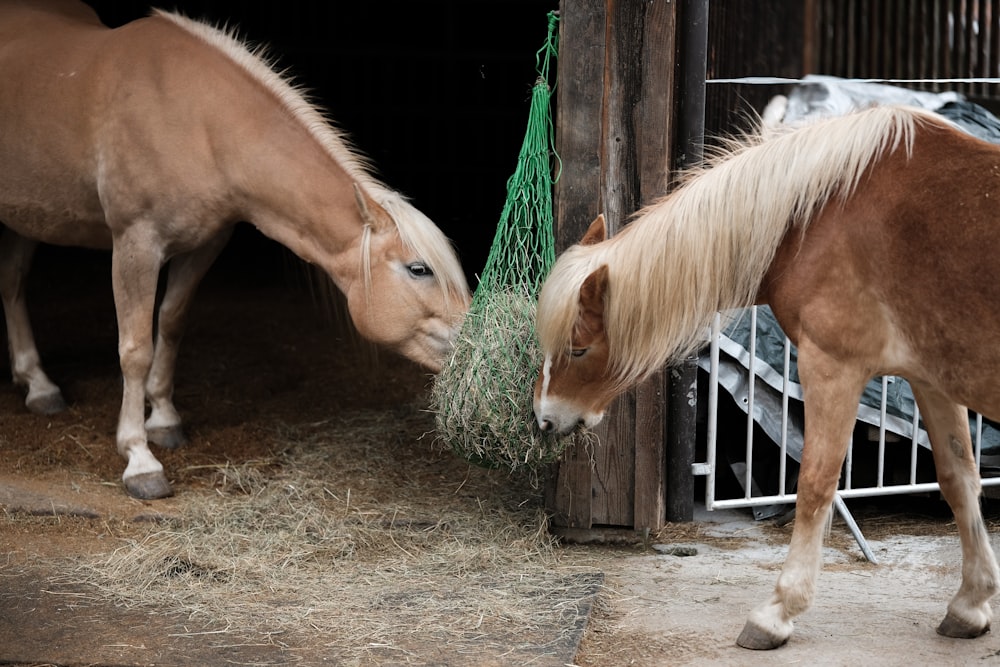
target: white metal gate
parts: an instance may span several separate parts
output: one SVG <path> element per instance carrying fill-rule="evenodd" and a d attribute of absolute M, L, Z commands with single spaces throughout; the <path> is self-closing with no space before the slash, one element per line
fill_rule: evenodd
<path fill-rule="evenodd" d="M 779 398 L 773 398 L 767 406 L 758 405 L 758 391 L 762 383 L 762 362 L 758 350 L 758 308 L 754 307 L 737 318 L 749 336 L 742 362 L 745 385 L 741 385 L 735 402 L 746 411 L 745 455 L 741 484 L 743 492 L 742 496 L 719 498 L 717 491 L 717 480 L 721 469 L 719 460 L 720 344 L 728 339 L 723 335 L 722 316 L 717 314 L 710 336 L 710 345 L 701 365 L 708 369 L 708 400 L 706 434 L 706 461 L 693 464 L 693 474 L 706 477 L 705 499 L 706 509 L 743 508 L 794 503 L 796 496 L 793 490 L 796 475 L 789 472 L 789 464 L 797 460 L 794 451 L 790 451 L 789 438 L 795 432 L 789 407 L 798 399 L 793 392 L 795 384 L 790 381 L 793 347 L 784 335 L 783 359 L 779 362 L 780 378 L 772 379 L 771 385 L 778 388 Z M 834 506 L 847 523 L 868 559 L 875 560 L 844 503 L 844 498 L 934 492 L 940 489 L 936 481 L 918 481 L 918 459 L 921 448 L 927 449 L 929 440 L 921 427 L 918 410 L 913 406 L 909 429 L 909 470 L 901 475 L 887 475 L 887 441 L 901 439 L 887 427 L 894 422 L 888 414 L 888 389 L 891 384 L 905 381 L 898 378 L 882 377 L 875 380 L 874 388 L 881 382 L 880 399 L 875 411 L 867 407 L 865 417 L 873 436 L 871 443 L 860 443 L 865 447 L 877 447 L 875 462 L 876 469 L 868 472 L 868 481 L 857 482 L 854 467 L 857 440 L 853 438 L 843 468 Z M 755 453 L 764 447 L 778 448 L 777 488 L 761 491 L 755 483 L 754 468 Z M 983 461 L 984 423 L 981 416 L 975 415 L 971 429 L 976 460 L 984 487 L 1000 485 L 1000 477 L 984 474 L 989 467 Z M 779 424 L 777 438 L 760 438 L 753 427 L 765 417 L 772 418 Z M 903 430 L 899 426 L 897 417 L 894 429 Z"/>

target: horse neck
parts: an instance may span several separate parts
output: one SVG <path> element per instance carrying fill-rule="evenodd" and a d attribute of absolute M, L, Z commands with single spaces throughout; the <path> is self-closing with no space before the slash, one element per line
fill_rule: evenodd
<path fill-rule="evenodd" d="M 777 242 L 786 230 L 756 224 L 752 215 L 735 215 L 723 222 L 719 216 L 709 215 L 701 220 L 687 220 L 690 211 L 666 204 L 643 215 L 613 239 L 609 249 L 612 261 L 620 267 L 620 276 L 626 283 L 625 291 L 633 298 L 646 300 L 656 310 L 663 312 L 665 307 L 676 314 L 700 320 L 720 310 L 743 307 L 752 303 Z"/>
<path fill-rule="evenodd" d="M 349 173 L 306 131 L 272 126 L 253 139 L 253 147 L 243 146 L 256 154 L 249 159 L 236 160 L 240 173 L 234 179 L 241 184 L 246 218 L 268 237 L 282 244 L 302 259 L 323 269 L 344 291 L 356 276 L 358 264 L 355 257 L 362 240 L 365 225 L 355 198 L 354 186 L 363 175 Z"/>
<path fill-rule="evenodd" d="M 322 268 L 344 291 L 358 273 L 356 256 L 345 256 L 362 243 L 365 226 L 355 199 L 354 183 L 369 184 L 369 190 L 379 187 L 367 176 L 336 133 L 302 96 L 257 58 L 219 32 L 181 17 L 162 14 L 126 25 L 134 28 L 120 39 L 124 48 L 155 44 L 164 52 L 183 52 L 189 55 L 184 59 L 171 58 L 164 67 L 170 84 L 188 91 L 183 100 L 186 115 L 197 117 L 208 142 L 193 142 L 191 153 L 201 155 L 206 181 L 229 192 L 234 213 L 306 261 Z"/>
<path fill-rule="evenodd" d="M 651 206 L 608 243 L 599 262 L 606 262 L 611 270 L 612 296 L 607 305 L 606 321 L 617 373 L 627 383 L 634 382 L 669 360 L 683 358 L 704 345 L 704 333 L 717 311 L 748 306 L 754 301 L 762 278 L 784 229 L 754 230 L 752 216 L 736 216 L 721 225 L 714 206 L 706 209 L 702 202 L 681 202 L 676 199 Z M 700 209 L 709 211 L 704 219 L 684 220 Z M 682 196 L 690 198 L 702 195 L 695 189 L 690 189 Z"/>

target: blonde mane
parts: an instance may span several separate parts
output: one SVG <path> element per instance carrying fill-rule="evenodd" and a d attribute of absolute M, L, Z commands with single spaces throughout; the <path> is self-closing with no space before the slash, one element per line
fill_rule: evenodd
<path fill-rule="evenodd" d="M 153 14 L 165 19 L 217 49 L 256 79 L 272 93 L 294 118 L 298 120 L 333 159 L 383 207 L 394 220 L 402 242 L 433 267 L 436 278 L 444 291 L 453 294 L 468 295 L 466 279 L 449 240 L 439 228 L 397 191 L 391 189 L 372 175 L 370 165 L 351 145 L 347 138 L 308 98 L 307 92 L 277 72 L 262 46 L 252 48 L 238 37 L 233 29 L 220 29 L 177 13 L 154 9 Z M 369 267 L 370 233 L 366 229 L 362 246 L 364 265 Z M 370 272 L 365 271 L 365 284 L 370 287 Z"/>
<path fill-rule="evenodd" d="M 782 133 L 764 130 L 712 159 L 706 167 L 688 175 L 683 185 L 673 193 L 636 213 L 631 223 L 605 243 L 570 248 L 558 259 L 545 283 L 538 304 L 537 334 L 545 354 L 559 355 L 569 347 L 578 312 L 579 291 L 584 279 L 602 264 L 610 267 L 604 318 L 614 381 L 626 386 L 643 378 L 670 360 L 682 358 L 707 344 L 706 332 L 716 311 L 752 306 L 762 280 L 786 232 L 796 224 L 804 230 L 812 215 L 835 196 L 849 197 L 870 164 L 902 146 L 910 156 L 917 123 L 949 125 L 947 121 L 922 110 L 903 107 L 880 107 L 823 121 Z"/>

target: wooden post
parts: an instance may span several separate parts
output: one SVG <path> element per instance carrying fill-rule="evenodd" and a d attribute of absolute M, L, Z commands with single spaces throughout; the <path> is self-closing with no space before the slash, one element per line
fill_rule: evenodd
<path fill-rule="evenodd" d="M 674 143 L 675 56 L 677 49 L 677 3 L 664 0 L 619 3 L 614 0 L 563 0 L 560 10 L 560 48 L 557 85 L 557 149 L 564 169 L 556 186 L 556 236 L 558 252 L 577 242 L 596 215 L 604 212 L 612 234 L 620 230 L 634 211 L 668 192 Z M 663 370 L 614 402 L 597 432 L 601 442 L 592 452 L 572 451 L 555 467 L 548 492 L 554 527 L 588 529 L 607 527 L 644 531 L 661 529 L 665 520 L 665 453 L 668 378 Z"/>
<path fill-rule="evenodd" d="M 676 168 L 683 169 L 699 166 L 704 159 L 705 125 L 706 75 L 708 44 L 709 0 L 681 0 L 680 56 L 678 60 L 679 79 L 678 83 Z M 670 373 L 667 405 L 666 516 L 667 521 L 691 521 L 693 517 L 694 480 L 691 469 L 695 459 L 697 406 L 697 356 L 681 360 L 670 368 Z"/>

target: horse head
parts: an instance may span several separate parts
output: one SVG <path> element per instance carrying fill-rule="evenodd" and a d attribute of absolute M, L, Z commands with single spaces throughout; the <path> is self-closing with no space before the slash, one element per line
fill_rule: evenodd
<path fill-rule="evenodd" d="M 436 372 L 440 370 L 451 348 L 469 304 L 469 291 L 458 260 L 445 236 L 416 209 L 397 196 L 393 201 L 378 202 L 360 186 L 355 185 L 355 197 L 364 226 L 360 264 L 361 280 L 354 281 L 346 293 L 348 309 L 354 325 L 361 336 L 398 353 Z"/>
<path fill-rule="evenodd" d="M 558 260 L 542 289 L 537 309 L 536 324 L 544 360 L 534 388 L 534 413 L 541 431 L 567 434 L 580 425 L 592 427 L 600 422 L 608 405 L 621 390 L 611 373 L 610 351 L 605 322 L 605 311 L 609 280 L 609 266 L 602 263 L 579 278 L 582 271 L 574 270 L 575 249 L 571 249 Z M 604 216 L 600 215 L 585 233 L 577 249 L 598 244 L 608 240 Z"/>

